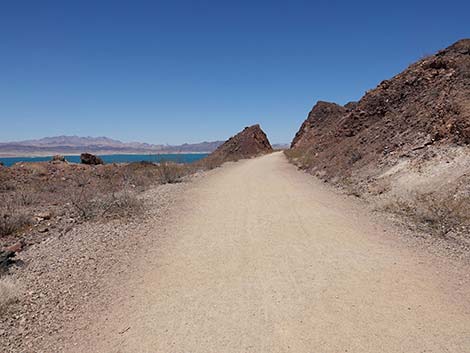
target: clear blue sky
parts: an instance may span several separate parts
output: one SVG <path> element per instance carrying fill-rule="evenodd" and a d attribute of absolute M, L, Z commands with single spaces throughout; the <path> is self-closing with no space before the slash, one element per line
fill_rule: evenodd
<path fill-rule="evenodd" d="M 5 141 L 65 134 L 101 136 L 155 143 L 177 143 L 224 139 L 250 124 L 260 123 L 273 142 L 289 142 L 315 102 L 325 100 L 341 103 L 359 99 L 365 91 L 402 70 L 415 60 L 470 35 L 470 1 L 248 1 L 85 1 L 14 0 L 0 2 L 0 141 Z"/>

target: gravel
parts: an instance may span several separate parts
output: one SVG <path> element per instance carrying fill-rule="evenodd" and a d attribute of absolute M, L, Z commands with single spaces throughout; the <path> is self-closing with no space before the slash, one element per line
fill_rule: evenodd
<path fill-rule="evenodd" d="M 145 210 L 139 217 L 80 223 L 70 220 L 70 226 L 64 231 L 49 229 L 43 241 L 33 244 L 17 256 L 18 265 L 10 269 L 9 280 L 16 283 L 18 300 L 4 311 L 0 319 L 0 352 L 55 352 L 63 350 L 64 343 L 73 336 L 75 330 L 83 329 L 87 324 L 87 316 L 99 310 L 104 310 L 112 289 L 128 271 L 134 261 L 150 242 L 159 242 L 155 237 L 149 238 L 150 231 L 163 224 L 167 213 L 181 201 L 182 196 L 189 183 L 161 185 L 148 190 L 141 195 L 145 205 Z"/>

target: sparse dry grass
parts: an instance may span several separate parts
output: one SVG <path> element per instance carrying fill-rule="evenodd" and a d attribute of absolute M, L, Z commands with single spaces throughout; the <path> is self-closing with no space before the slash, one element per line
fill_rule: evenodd
<path fill-rule="evenodd" d="M 202 159 L 188 165 L 192 173 L 199 171 L 205 171 L 212 170 L 221 166 L 224 162 L 224 160 L 219 156 L 210 155 L 207 157 Z"/>
<path fill-rule="evenodd" d="M 302 169 L 308 169 L 312 164 L 312 159 L 309 153 L 304 149 L 297 148 L 295 149 L 290 149 L 284 150 L 284 153 L 288 160 L 293 164 Z"/>
<path fill-rule="evenodd" d="M 164 161 L 158 164 L 158 174 L 160 183 L 164 184 L 168 184 L 181 182 L 183 177 L 187 175 L 189 170 L 185 165 L 167 161 Z"/>
<path fill-rule="evenodd" d="M 17 284 L 7 277 L 2 277 L 4 278 L 0 278 L 0 314 L 4 313 L 9 306 L 17 301 L 19 296 Z"/>
<path fill-rule="evenodd" d="M 216 168 L 221 166 L 222 163 L 215 159 L 213 158 L 207 157 L 205 158 L 197 161 L 187 165 L 188 171 L 188 175 L 189 175 L 204 171 L 208 171 Z"/>
<path fill-rule="evenodd" d="M 185 177 L 198 171 L 212 169 L 220 165 L 219 161 L 212 159 L 206 159 L 189 165 L 166 161 L 160 163 L 140 162 L 125 164 L 113 164 L 94 166 L 89 166 L 65 163 L 25 163 L 9 168 L 0 168 L 0 237 L 18 235 L 32 221 L 36 221 L 33 215 L 46 211 L 64 219 L 71 218 L 85 220 L 134 216 L 138 214 L 143 209 L 143 202 L 139 197 L 139 193 L 155 185 L 177 183 L 183 181 Z"/>
<path fill-rule="evenodd" d="M 100 176 L 80 175 L 75 176 L 73 183 L 75 192 L 70 197 L 70 202 L 75 213 L 84 220 L 100 217 L 120 217 L 136 215 L 142 209 L 143 204 L 137 195 L 139 191 L 157 183 L 158 179 L 157 170 L 153 164 L 132 164 L 122 167 L 104 169 Z"/>
<path fill-rule="evenodd" d="M 461 233 L 470 229 L 470 210 L 467 205 L 470 205 L 470 195 L 466 194 L 445 194 L 437 192 L 432 192 L 428 193 L 416 193 L 399 198 L 394 198 L 386 204 L 384 208 L 386 211 L 401 215 L 412 221 L 412 223 L 425 228 L 433 233 L 440 235 L 445 235 L 451 232 Z"/>
<path fill-rule="evenodd" d="M 29 214 L 16 203 L 13 200 L 0 197 L 0 237 L 12 234 L 27 226 L 30 222 L 30 218 Z"/>
<path fill-rule="evenodd" d="M 137 214 L 143 207 L 143 203 L 137 196 L 134 191 L 122 190 L 118 192 L 110 192 L 104 193 L 94 190 L 86 189 L 84 186 L 76 195 L 72 196 L 71 203 L 75 212 L 82 219 L 87 220 L 99 217 L 118 217 L 131 216 Z"/>
<path fill-rule="evenodd" d="M 112 165 L 95 168 L 85 166 L 61 164 L 57 165 L 45 163 L 27 165 L 23 168 L 1 168 L 0 173 L 0 179 L 2 183 L 0 190 L 0 237 L 13 236 L 27 227 L 33 220 L 33 215 L 46 211 L 59 215 L 66 215 L 87 220 L 98 217 L 116 217 L 136 214 L 142 205 L 137 196 L 137 192 L 159 182 L 156 171 L 149 172 L 147 167 L 133 171 L 125 166 Z M 132 184 L 139 178 L 139 188 Z M 8 187 L 3 183 L 8 181 Z"/>

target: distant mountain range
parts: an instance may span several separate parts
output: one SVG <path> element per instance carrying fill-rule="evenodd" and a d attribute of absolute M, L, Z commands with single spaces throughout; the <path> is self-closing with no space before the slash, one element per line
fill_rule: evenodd
<path fill-rule="evenodd" d="M 57 137 L 46 137 L 41 139 L 12 142 L 0 143 L 0 156 L 34 156 L 60 154 L 77 154 L 87 152 L 98 154 L 116 154 L 123 153 L 136 154 L 140 153 L 144 154 L 149 153 L 210 153 L 223 143 L 223 141 L 201 142 L 202 143 L 175 145 L 160 145 L 137 142 L 124 142 L 104 137 L 55 136 Z"/>

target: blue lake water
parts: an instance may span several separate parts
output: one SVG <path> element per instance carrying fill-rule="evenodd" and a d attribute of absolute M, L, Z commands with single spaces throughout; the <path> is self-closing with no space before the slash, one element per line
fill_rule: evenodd
<path fill-rule="evenodd" d="M 205 157 L 209 154 L 201 154 L 155 154 L 151 155 L 143 154 L 140 155 L 136 154 L 126 154 L 104 155 L 99 155 L 105 163 L 126 163 L 144 161 L 156 162 L 167 161 L 172 161 L 180 163 L 192 163 Z M 7 167 L 19 162 L 37 162 L 50 161 L 53 156 L 48 156 L 46 157 L 0 157 L 0 161 Z M 73 156 L 65 156 L 66 160 L 73 163 L 80 163 L 80 156 L 75 155 Z"/>

